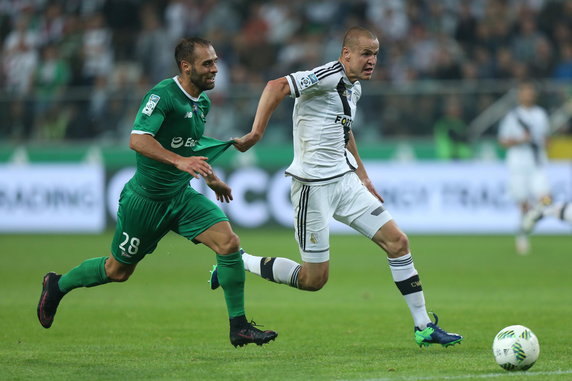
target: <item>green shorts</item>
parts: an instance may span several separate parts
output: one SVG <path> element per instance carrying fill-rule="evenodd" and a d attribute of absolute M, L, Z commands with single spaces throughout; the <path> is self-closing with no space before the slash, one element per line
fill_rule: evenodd
<path fill-rule="evenodd" d="M 190 240 L 202 233 L 215 224 L 222 221 L 228 221 L 228 217 L 217 205 L 206 197 L 189 186 L 172 198 L 164 200 L 154 200 L 143 196 L 136 192 L 134 187 L 129 182 L 123 190 L 120 196 L 117 222 L 115 234 L 112 242 L 111 251 L 115 259 L 126 264 L 133 264 L 139 262 L 144 256 L 153 252 L 164 235 L 169 231 L 173 231 Z"/>

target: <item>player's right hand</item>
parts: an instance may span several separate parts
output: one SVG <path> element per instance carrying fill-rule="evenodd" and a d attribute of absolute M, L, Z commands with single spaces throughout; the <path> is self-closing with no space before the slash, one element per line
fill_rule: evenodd
<path fill-rule="evenodd" d="M 212 167 L 207 163 L 208 157 L 200 156 L 192 156 L 190 157 L 183 157 L 175 163 L 176 168 L 182 171 L 186 172 L 190 174 L 195 178 L 199 178 L 199 176 L 207 177 L 208 175 L 212 174 Z"/>
<path fill-rule="evenodd" d="M 233 139 L 235 148 L 239 150 L 241 152 L 245 152 L 257 143 L 259 139 L 253 132 L 250 132 L 242 137 Z"/>

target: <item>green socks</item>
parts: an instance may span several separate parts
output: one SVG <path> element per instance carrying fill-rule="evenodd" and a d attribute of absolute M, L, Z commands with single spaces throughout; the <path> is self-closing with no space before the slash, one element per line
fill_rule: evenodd
<path fill-rule="evenodd" d="M 218 277 L 219 282 L 224 291 L 229 317 L 230 319 L 240 316 L 245 315 L 244 304 L 244 289 L 245 277 L 244 266 L 240 252 L 227 255 L 222 255 L 216 254 Z"/>
<path fill-rule="evenodd" d="M 244 304 L 244 289 L 245 277 L 244 266 L 240 252 L 227 255 L 216 255 L 217 260 L 218 276 L 219 282 L 224 291 L 229 317 L 232 318 L 245 315 Z M 78 287 L 91 287 L 108 283 L 110 281 L 105 272 L 105 264 L 107 257 L 100 257 L 87 260 L 82 263 L 65 274 L 63 274 L 58 283 L 60 289 L 64 294 Z"/>
<path fill-rule="evenodd" d="M 110 281 L 106 274 L 105 267 L 105 263 L 108 257 L 100 257 L 87 260 L 71 270 L 67 273 L 62 275 L 58 283 L 60 289 L 64 294 L 74 289 L 80 287 L 91 287 L 103 284 L 109 283 Z"/>

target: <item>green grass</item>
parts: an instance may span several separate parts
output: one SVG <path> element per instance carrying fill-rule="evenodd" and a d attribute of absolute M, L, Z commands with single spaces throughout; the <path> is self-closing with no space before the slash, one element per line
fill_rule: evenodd
<path fill-rule="evenodd" d="M 428 308 L 439 313 L 442 328 L 465 335 L 462 345 L 449 348 L 433 347 L 421 350 L 414 344 L 411 318 L 403 300 L 392 281 L 383 253 L 361 236 L 333 236 L 330 282 L 318 293 L 304 292 L 271 283 L 247 273 L 246 305 L 248 317 L 280 333 L 276 341 L 262 347 L 251 345 L 236 350 L 229 344 L 226 311 L 222 291 L 209 291 L 206 277 L 215 257 L 204 246 L 196 246 L 173 234 L 166 236 L 154 254 L 147 257 L 127 283 L 75 290 L 63 300 L 52 328 L 46 331 L 37 322 L 36 307 L 40 292 L 42 276 L 48 271 L 64 272 L 87 258 L 107 255 L 112 235 L 99 236 L 69 235 L 0 235 L 0 380 L 52 379 L 57 380 L 153 380 L 160 379 L 203 380 L 341 380 L 494 379 L 559 380 L 572 379 L 572 280 L 572 236 L 533 236 L 533 255 L 522 257 L 514 253 L 512 236 L 410 236 L 416 265 L 423 282 Z M 536 333 L 541 343 L 540 360 L 526 375 L 506 372 L 495 364 L 491 351 L 492 338 L 502 327 L 513 324 L 526 325 Z M 292 231 L 240 231 L 243 246 L 252 253 L 299 259 Z"/>

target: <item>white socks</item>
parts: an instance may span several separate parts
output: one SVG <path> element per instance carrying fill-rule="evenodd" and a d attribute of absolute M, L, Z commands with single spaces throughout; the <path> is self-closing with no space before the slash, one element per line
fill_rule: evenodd
<path fill-rule="evenodd" d="M 415 326 L 422 330 L 426 328 L 427 324 L 431 321 L 426 311 L 424 295 L 422 290 L 417 271 L 414 266 L 412 257 L 410 253 L 397 258 L 387 258 L 392 275 L 394 281 L 404 297 L 413 318 Z"/>
<path fill-rule="evenodd" d="M 556 203 L 546 207 L 542 212 L 543 216 L 548 216 L 560 219 L 567 222 L 572 223 L 572 203 Z"/>
<path fill-rule="evenodd" d="M 285 284 L 298 288 L 298 277 L 301 266 L 296 262 L 287 258 L 277 257 L 262 257 L 254 256 L 245 252 L 241 255 L 244 263 L 245 270 L 260 276 L 265 279 L 269 280 L 276 283 Z"/>

